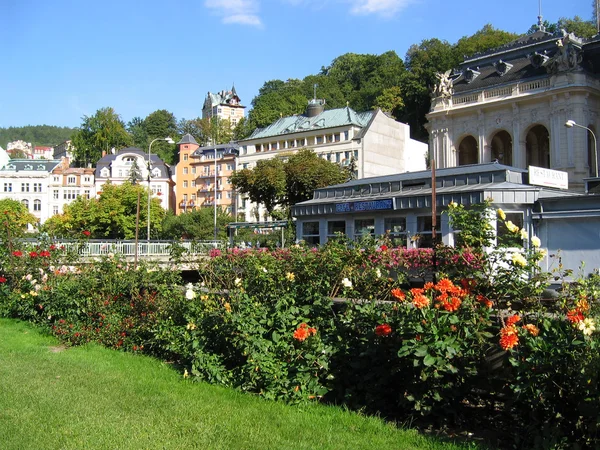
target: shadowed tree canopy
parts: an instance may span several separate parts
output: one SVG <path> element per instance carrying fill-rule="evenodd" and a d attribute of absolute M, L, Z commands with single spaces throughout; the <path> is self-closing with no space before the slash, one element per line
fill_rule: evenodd
<path fill-rule="evenodd" d="M 271 159 L 258 161 L 256 165 L 253 169 L 244 169 L 237 171 L 230 177 L 230 181 L 238 192 L 247 194 L 252 202 L 264 205 L 270 216 L 277 205 L 282 204 L 286 191 L 286 180 L 284 168 L 284 164 L 281 158 L 273 158 Z"/>
<path fill-rule="evenodd" d="M 82 124 L 72 136 L 72 141 L 74 148 L 74 158 L 79 165 L 84 165 L 88 162 L 95 164 L 102 156 L 103 152 L 110 152 L 112 148 L 119 149 L 128 146 L 132 144 L 132 138 L 126 130 L 123 122 L 118 114 L 110 107 L 106 107 L 98 110 L 94 116 L 84 116 Z"/>

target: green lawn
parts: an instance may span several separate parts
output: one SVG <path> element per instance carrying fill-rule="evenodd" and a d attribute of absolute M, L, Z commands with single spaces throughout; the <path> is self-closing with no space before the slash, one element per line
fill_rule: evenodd
<path fill-rule="evenodd" d="M 0 445 L 1 449 L 182 449 L 187 448 L 224 449 L 449 449 L 463 447 L 421 436 L 417 432 L 400 430 L 377 419 L 321 405 L 291 406 L 265 400 L 228 389 L 182 380 L 181 375 L 165 364 L 147 357 L 109 350 L 95 346 L 78 347 L 56 352 L 52 351 L 58 344 L 54 338 L 43 335 L 26 323 L 0 319 Z"/>

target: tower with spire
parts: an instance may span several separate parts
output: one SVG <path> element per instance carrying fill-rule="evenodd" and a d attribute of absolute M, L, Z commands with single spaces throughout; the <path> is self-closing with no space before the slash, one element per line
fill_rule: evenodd
<path fill-rule="evenodd" d="M 223 120 L 229 120 L 232 128 L 234 128 L 244 116 L 244 112 L 246 107 L 242 105 L 234 85 L 230 90 L 225 90 L 215 93 L 208 92 L 205 99 L 202 112 L 202 118 L 207 118 L 218 117 Z"/>

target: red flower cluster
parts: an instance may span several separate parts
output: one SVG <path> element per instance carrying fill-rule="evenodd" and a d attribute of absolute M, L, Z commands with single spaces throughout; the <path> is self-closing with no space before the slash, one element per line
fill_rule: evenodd
<path fill-rule="evenodd" d="M 0 283 L 4 283 L 8 281 L 7 280 L 5 277 L 1 276 L 0 277 Z"/>
<path fill-rule="evenodd" d="M 576 324 L 583 321 L 585 318 L 581 309 L 581 308 L 578 307 L 567 312 L 567 320 L 574 324 Z"/>
<path fill-rule="evenodd" d="M 16 257 L 20 257 L 24 255 L 23 254 L 20 250 L 17 250 L 12 252 L 12 255 Z"/>
<path fill-rule="evenodd" d="M 476 300 L 484 305 L 490 309 L 493 307 L 493 302 L 486 297 L 480 294 L 478 296 L 477 294 Z"/>
<path fill-rule="evenodd" d="M 518 314 L 514 314 L 506 320 L 506 324 L 507 326 L 511 326 L 515 324 L 521 320 L 521 318 Z"/>
<path fill-rule="evenodd" d="M 29 255 L 31 258 L 35 258 L 39 256 L 37 252 L 33 251 L 32 250 L 29 254 Z"/>
<path fill-rule="evenodd" d="M 505 327 L 500 330 L 500 343 L 501 347 L 505 350 L 509 350 L 518 345 L 519 340 L 516 327 L 515 325 L 511 325 Z"/>
<path fill-rule="evenodd" d="M 385 323 L 377 326 L 376 326 L 375 330 L 375 334 L 378 336 L 384 337 L 389 335 L 392 333 L 392 329 L 390 325 L 386 323 Z"/>
<path fill-rule="evenodd" d="M 306 323 L 301 323 L 298 329 L 295 330 L 293 334 L 293 338 L 299 341 L 303 341 L 307 339 L 310 335 L 315 335 L 317 331 L 316 328 L 310 327 L 310 329 Z"/>
<path fill-rule="evenodd" d="M 391 293 L 394 298 L 400 301 L 404 301 L 406 297 L 405 293 L 399 288 L 395 288 L 391 290 Z"/>
<path fill-rule="evenodd" d="M 39 252 L 39 256 L 44 257 L 50 257 L 51 255 L 49 251 L 46 250 Z"/>
<path fill-rule="evenodd" d="M 86 237 L 89 237 L 91 234 L 91 232 L 87 230 L 85 230 L 81 233 Z"/>

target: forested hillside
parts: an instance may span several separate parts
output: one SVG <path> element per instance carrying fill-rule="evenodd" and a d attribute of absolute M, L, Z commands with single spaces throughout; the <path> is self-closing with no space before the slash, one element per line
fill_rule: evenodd
<path fill-rule="evenodd" d="M 70 139 L 75 129 L 66 127 L 61 127 L 46 125 L 27 125 L 29 126 L 17 127 L 0 128 L 0 146 L 5 149 L 8 143 L 17 140 L 22 140 L 36 146 L 54 146 Z"/>

